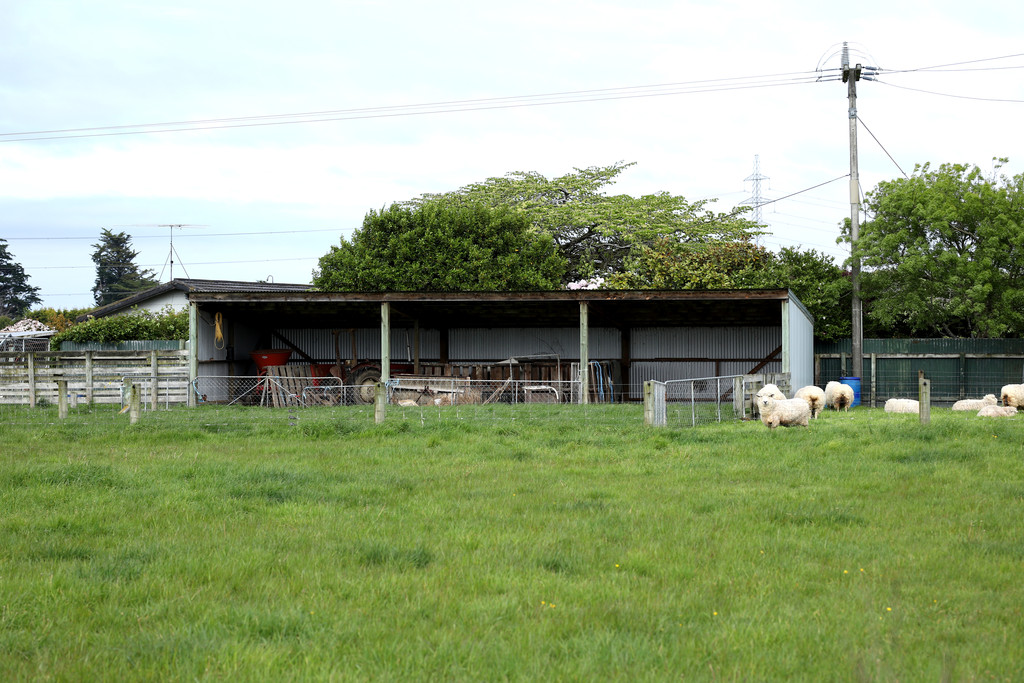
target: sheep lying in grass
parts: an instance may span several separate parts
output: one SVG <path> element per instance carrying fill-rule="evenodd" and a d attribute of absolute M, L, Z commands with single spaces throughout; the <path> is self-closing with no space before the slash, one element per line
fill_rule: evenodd
<path fill-rule="evenodd" d="M 919 400 L 900 398 L 891 398 L 886 401 L 884 408 L 885 413 L 911 413 L 918 414 L 920 410 Z"/>
<path fill-rule="evenodd" d="M 1024 407 L 1024 384 L 1010 384 L 1002 387 L 1000 396 L 1003 406 Z"/>
<path fill-rule="evenodd" d="M 805 400 L 808 404 L 810 409 L 812 418 L 816 419 L 825 406 L 825 392 L 820 388 L 816 386 L 810 385 L 801 388 L 795 392 L 794 397 Z"/>
<path fill-rule="evenodd" d="M 854 399 L 854 393 L 852 387 L 835 381 L 831 381 L 826 384 L 824 392 L 825 396 L 825 404 L 835 410 L 843 410 L 848 411 L 852 404 Z"/>
<path fill-rule="evenodd" d="M 987 394 L 983 399 L 968 399 L 960 400 L 953 404 L 952 411 L 976 411 L 988 405 L 997 405 L 997 400 L 994 394 Z"/>
<path fill-rule="evenodd" d="M 781 425 L 786 427 L 799 425 L 807 428 L 810 415 L 810 407 L 804 399 L 777 399 L 772 396 L 765 395 L 757 398 L 761 422 L 772 429 Z"/>
<path fill-rule="evenodd" d="M 1016 415 L 1017 412 L 1017 408 L 1013 406 L 1008 406 L 986 405 L 978 411 L 978 416 L 987 417 L 1010 417 Z"/>

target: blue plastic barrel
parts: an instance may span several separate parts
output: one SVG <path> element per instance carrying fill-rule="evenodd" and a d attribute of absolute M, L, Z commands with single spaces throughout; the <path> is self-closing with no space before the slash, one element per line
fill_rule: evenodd
<path fill-rule="evenodd" d="M 840 377 L 840 383 L 851 387 L 854 394 L 854 398 L 851 407 L 855 407 L 861 404 L 861 377 Z"/>

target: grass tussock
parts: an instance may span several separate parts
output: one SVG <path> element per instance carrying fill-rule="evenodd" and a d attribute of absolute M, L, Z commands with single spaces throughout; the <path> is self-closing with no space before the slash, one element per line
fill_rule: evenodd
<path fill-rule="evenodd" d="M 1024 659 L 1024 423 L 933 410 L 932 423 L 860 408 L 849 413 L 826 413 L 808 427 L 769 431 L 758 422 L 658 430 L 597 421 L 541 424 L 425 424 L 396 420 L 379 427 L 330 424 L 258 425 L 227 431 L 171 421 L 130 429 L 107 422 L 0 427 L 0 679 L 87 679 L 544 680 L 548 679 L 931 680 L 1021 679 Z"/>

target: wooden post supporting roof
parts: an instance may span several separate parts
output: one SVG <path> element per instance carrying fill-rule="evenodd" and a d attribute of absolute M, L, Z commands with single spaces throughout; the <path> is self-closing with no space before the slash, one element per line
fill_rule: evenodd
<path fill-rule="evenodd" d="M 196 403 L 196 393 L 194 384 L 198 376 L 198 355 L 199 351 L 198 336 L 198 303 L 195 301 L 190 301 L 189 306 L 189 385 L 186 390 L 187 394 L 187 407 L 195 407 Z"/>
<path fill-rule="evenodd" d="M 390 304 L 386 301 L 381 303 L 381 382 L 386 384 L 390 379 L 390 360 L 391 356 L 390 345 Z"/>
<path fill-rule="evenodd" d="M 579 353 L 580 357 L 579 365 L 580 369 L 580 403 L 584 404 L 589 402 L 589 336 L 588 303 L 584 301 L 579 302 L 579 337 L 580 349 Z"/>

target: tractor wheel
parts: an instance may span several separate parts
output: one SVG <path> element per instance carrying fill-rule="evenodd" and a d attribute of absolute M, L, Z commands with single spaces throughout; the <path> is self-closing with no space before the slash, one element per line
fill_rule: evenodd
<path fill-rule="evenodd" d="M 381 369 L 374 367 L 365 367 L 355 371 L 351 376 L 351 380 L 349 384 L 354 387 L 353 395 L 355 403 L 362 404 L 372 404 L 375 398 L 376 384 L 380 382 L 381 378 Z"/>

